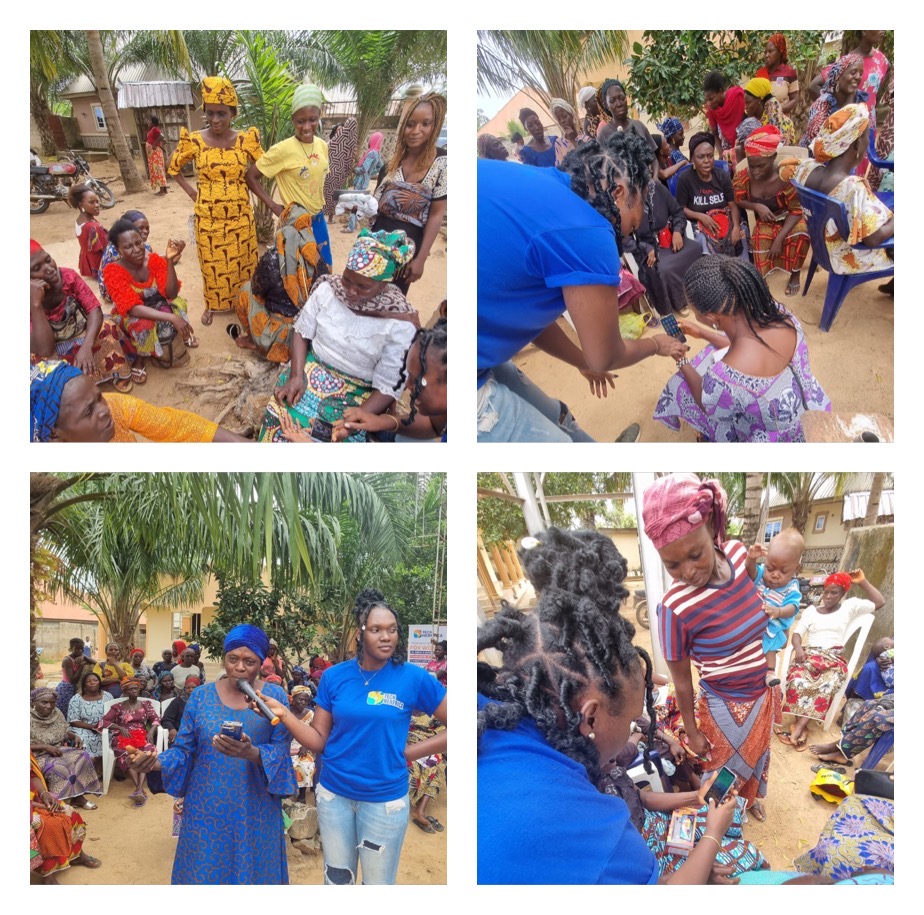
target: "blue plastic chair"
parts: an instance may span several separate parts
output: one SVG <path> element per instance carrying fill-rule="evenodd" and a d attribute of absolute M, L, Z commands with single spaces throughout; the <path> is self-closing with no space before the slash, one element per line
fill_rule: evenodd
<path fill-rule="evenodd" d="M 894 744 L 894 730 L 885 733 L 879 738 L 870 750 L 863 763 L 863 769 L 874 769 L 882 759 L 886 753 L 892 749 Z"/>
<path fill-rule="evenodd" d="M 692 167 L 691 163 L 686 163 L 668 179 L 668 189 L 673 196 L 676 196 L 676 188 L 679 177 Z M 718 167 L 723 169 L 728 172 L 729 170 L 729 163 L 723 159 L 716 159 L 713 167 Z"/>
<path fill-rule="evenodd" d="M 871 164 L 881 170 L 894 172 L 894 161 L 881 159 L 876 156 L 875 143 L 875 132 L 871 127 L 869 131 L 870 138 L 867 156 Z M 894 192 L 890 191 L 883 191 L 875 190 L 875 195 L 879 199 L 894 212 Z"/>
<path fill-rule="evenodd" d="M 829 331 L 845 298 L 854 287 L 876 279 L 894 276 L 894 267 L 856 274 L 838 274 L 833 271 L 825 241 L 825 227 L 830 220 L 834 221 L 837 230 L 842 238 L 849 238 L 849 225 L 845 206 L 833 198 L 792 181 L 792 185 L 796 191 L 805 216 L 812 247 L 812 256 L 802 296 L 807 294 L 817 267 L 822 266 L 829 274 L 820 327 L 822 331 Z M 892 249 L 894 245 L 894 237 L 876 247 Z M 855 245 L 858 249 L 867 247 L 863 245 Z"/>

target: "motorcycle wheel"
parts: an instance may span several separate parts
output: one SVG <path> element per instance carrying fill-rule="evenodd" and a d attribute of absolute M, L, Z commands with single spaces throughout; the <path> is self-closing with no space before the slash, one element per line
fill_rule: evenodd
<path fill-rule="evenodd" d="M 636 608 L 636 619 L 639 625 L 646 629 L 650 629 L 649 619 L 649 615 L 647 601 L 641 601 Z"/>
<path fill-rule="evenodd" d="M 45 212 L 48 208 L 51 201 L 47 199 L 40 199 L 30 198 L 30 214 L 40 214 Z"/>
<path fill-rule="evenodd" d="M 88 182 L 97 194 L 102 208 L 107 209 L 113 208 L 116 203 L 116 199 L 115 195 L 107 185 L 99 180 L 93 179 L 93 182 Z"/>

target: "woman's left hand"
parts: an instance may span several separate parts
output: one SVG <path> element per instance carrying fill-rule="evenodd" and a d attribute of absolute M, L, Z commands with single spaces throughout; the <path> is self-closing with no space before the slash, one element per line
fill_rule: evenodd
<path fill-rule="evenodd" d="M 856 569 L 848 571 L 852 584 L 860 584 L 866 580 L 865 575 L 862 569 Z"/>
<path fill-rule="evenodd" d="M 585 369 L 581 369 L 580 372 L 589 382 L 591 394 L 599 398 L 603 398 L 607 397 L 607 384 L 611 388 L 615 387 L 615 379 L 617 376 L 608 372 L 595 372 Z"/>
<path fill-rule="evenodd" d="M 674 231 L 672 234 L 672 249 L 675 253 L 680 251 L 684 246 L 684 237 L 682 233 L 678 231 Z"/>
<path fill-rule="evenodd" d="M 78 369 L 86 375 L 93 375 L 93 362 L 92 345 L 88 346 L 85 344 L 78 349 L 74 359 L 74 367 Z"/>
<path fill-rule="evenodd" d="M 224 734 L 217 734 L 213 736 L 212 743 L 214 748 L 225 755 L 237 758 L 253 759 L 255 749 L 249 737 L 246 733 L 242 733 L 241 739 L 237 740 Z"/>
<path fill-rule="evenodd" d="M 768 256 L 771 260 L 780 257 L 782 253 L 783 241 L 781 233 L 772 243 L 768 252 Z"/>
<path fill-rule="evenodd" d="M 656 260 L 656 255 L 653 247 L 649 252 L 646 259 L 646 264 L 649 268 L 654 267 Z"/>
<path fill-rule="evenodd" d="M 169 239 L 166 248 L 166 259 L 169 263 L 171 260 L 174 264 L 178 262 L 182 253 L 185 248 L 186 244 L 185 240 Z"/>
<path fill-rule="evenodd" d="M 410 263 L 404 275 L 404 277 L 410 284 L 422 278 L 426 259 L 417 256 Z"/>
<path fill-rule="evenodd" d="M 743 235 L 742 229 L 740 225 L 733 227 L 731 234 L 731 240 L 732 244 L 736 244 L 742 239 Z"/>
<path fill-rule="evenodd" d="M 316 443 L 312 437 L 309 429 L 300 427 L 292 418 L 286 409 L 282 409 L 278 411 L 280 428 L 287 441 L 301 443 Z"/>
<path fill-rule="evenodd" d="M 67 736 L 70 740 L 73 747 L 78 748 L 82 748 L 83 746 L 82 740 L 80 738 L 74 731 L 67 731 Z"/>
<path fill-rule="evenodd" d="M 42 792 L 37 796 L 42 805 L 50 812 L 56 812 L 62 809 L 62 805 L 60 801 L 55 798 L 48 790 Z"/>

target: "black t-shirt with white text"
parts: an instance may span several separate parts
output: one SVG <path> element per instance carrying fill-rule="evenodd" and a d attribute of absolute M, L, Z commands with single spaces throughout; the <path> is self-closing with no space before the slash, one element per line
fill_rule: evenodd
<path fill-rule="evenodd" d="M 713 210 L 726 208 L 730 202 L 734 200 L 734 193 L 730 175 L 723 169 L 714 167 L 710 181 L 704 181 L 698 175 L 695 168 L 690 167 L 678 179 L 675 196 L 680 206 L 702 214 Z"/>

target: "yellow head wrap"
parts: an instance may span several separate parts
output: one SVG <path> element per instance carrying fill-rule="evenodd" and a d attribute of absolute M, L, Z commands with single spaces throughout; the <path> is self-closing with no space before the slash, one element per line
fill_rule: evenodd
<path fill-rule="evenodd" d="M 830 116 L 820 130 L 813 143 L 813 152 L 815 159 L 819 162 L 829 161 L 845 153 L 869 126 L 869 111 L 864 103 L 855 103 L 843 107 Z"/>
<path fill-rule="evenodd" d="M 203 104 L 223 105 L 236 108 L 239 104 L 237 95 L 233 85 L 229 80 L 221 77 L 204 77 L 202 84 L 202 96 Z"/>
<path fill-rule="evenodd" d="M 744 87 L 744 91 L 760 99 L 762 99 L 771 94 L 772 87 L 769 79 L 758 77 L 750 80 Z"/>

